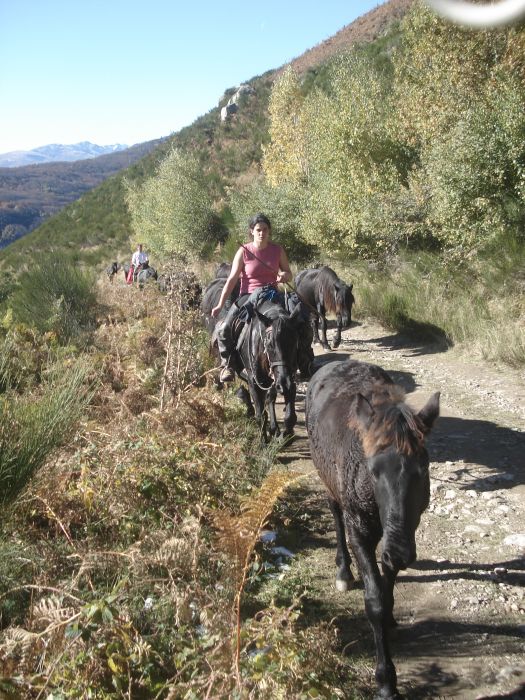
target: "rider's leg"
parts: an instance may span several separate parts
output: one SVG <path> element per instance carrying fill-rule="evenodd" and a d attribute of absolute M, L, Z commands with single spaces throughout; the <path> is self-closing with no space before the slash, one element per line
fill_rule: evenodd
<path fill-rule="evenodd" d="M 241 309 L 244 304 L 248 299 L 248 295 L 243 295 L 230 308 L 222 323 L 217 329 L 217 342 L 221 360 L 221 372 L 219 377 L 221 382 L 229 382 L 234 380 L 236 364 L 237 357 L 233 335 L 233 324 Z"/>

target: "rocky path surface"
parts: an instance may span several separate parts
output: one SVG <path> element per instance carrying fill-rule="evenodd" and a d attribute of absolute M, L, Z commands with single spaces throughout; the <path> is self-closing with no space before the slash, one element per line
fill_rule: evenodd
<path fill-rule="evenodd" d="M 521 372 L 493 367 L 449 349 L 416 345 L 402 340 L 374 324 L 363 322 L 344 332 L 339 350 L 327 352 L 317 349 L 316 364 L 350 357 L 382 366 L 407 391 L 407 403 L 419 408 L 435 390 L 441 391 L 441 415 L 428 441 L 431 464 L 431 502 L 417 533 L 418 559 L 414 566 L 399 575 L 396 590 L 395 616 L 400 625 L 392 634 L 392 646 L 400 688 L 407 698 L 460 698 L 466 700 L 494 697 L 525 698 L 525 425 L 525 377 Z M 343 594 L 335 592 L 334 540 L 331 521 L 324 504 L 324 493 L 309 457 L 300 392 L 298 436 L 283 456 L 284 461 L 308 474 L 304 498 L 320 515 L 310 532 L 318 528 L 315 544 L 306 536 L 296 553 L 305 560 L 313 583 L 331 614 L 337 609 L 337 622 L 350 655 L 356 646 L 373 660 L 374 648 L 364 620 L 362 587 Z"/>

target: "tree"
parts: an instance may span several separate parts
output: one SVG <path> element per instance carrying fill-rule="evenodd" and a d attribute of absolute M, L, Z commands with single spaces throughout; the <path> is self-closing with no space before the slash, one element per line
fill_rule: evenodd
<path fill-rule="evenodd" d="M 207 248 L 216 241 L 215 226 L 216 217 L 212 209 L 213 201 L 207 187 L 203 169 L 195 157 L 174 147 L 161 162 L 156 175 L 137 186 L 127 182 L 127 200 L 135 236 L 145 244 L 151 252 L 160 256 L 181 255 L 193 259 L 203 255 Z"/>
<path fill-rule="evenodd" d="M 305 151 L 305 136 L 301 110 L 304 99 L 301 90 L 299 77 L 292 67 L 288 67 L 277 80 L 272 90 L 269 103 L 270 125 L 269 129 L 271 141 L 269 145 L 263 148 L 263 169 L 268 182 L 272 185 L 278 185 L 284 182 L 293 182 L 303 179 L 307 176 L 307 161 Z"/>

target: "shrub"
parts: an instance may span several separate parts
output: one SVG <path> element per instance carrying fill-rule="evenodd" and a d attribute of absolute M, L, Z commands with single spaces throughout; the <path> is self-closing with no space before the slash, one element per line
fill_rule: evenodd
<path fill-rule="evenodd" d="M 209 247 L 210 243 L 217 240 L 222 234 L 212 207 L 212 201 L 203 169 L 197 158 L 178 149 L 174 148 L 161 162 L 156 175 L 148 179 L 141 185 L 134 185 L 128 182 L 127 200 L 135 234 L 152 251 L 160 256 L 182 255 L 195 260 Z"/>
<path fill-rule="evenodd" d="M 63 341 L 68 341 L 80 335 L 84 331 L 93 328 L 97 304 L 93 278 L 78 268 L 50 257 L 21 275 L 17 288 L 9 299 L 9 306 L 13 311 L 14 320 L 42 332 L 52 331 Z"/>
<path fill-rule="evenodd" d="M 43 464 L 50 453 L 64 441 L 81 415 L 90 397 L 90 393 L 86 386 L 88 369 L 86 365 L 78 364 L 66 372 L 61 378 L 49 383 L 40 397 L 29 396 L 22 399 L 5 394 L 0 397 L 0 502 L 4 505 L 14 499 L 26 485 L 34 474 Z"/>

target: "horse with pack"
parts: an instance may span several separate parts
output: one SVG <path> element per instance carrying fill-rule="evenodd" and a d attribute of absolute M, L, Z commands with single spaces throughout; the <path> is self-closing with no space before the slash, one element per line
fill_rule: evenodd
<path fill-rule="evenodd" d="M 157 280 L 158 276 L 157 270 L 149 265 L 148 263 L 143 263 L 135 268 L 133 277 L 133 281 L 137 283 L 141 290 L 147 282 L 151 280 Z M 126 282 L 128 278 L 131 265 L 129 263 L 125 263 L 122 267 Z"/>
<path fill-rule="evenodd" d="M 354 580 L 350 568 L 352 560 L 347 545 L 348 538 L 363 582 L 366 613 L 374 634 L 377 660 L 375 675 L 378 688 L 378 698 L 398 699 L 396 672 L 389 649 L 388 628 L 393 625 L 394 585 L 399 570 L 407 568 L 416 558 L 415 533 L 430 496 L 429 459 L 424 441 L 439 413 L 439 393 L 434 394 L 420 411 L 416 412 L 404 403 L 404 393 L 380 367 L 352 360 L 329 363 L 316 372 L 309 385 L 306 400 L 306 422 L 312 459 L 327 490 L 329 506 L 334 517 L 337 542 L 336 565 L 336 588 L 344 592 Z M 376 546 L 382 540 L 381 555 L 382 577 L 376 561 Z"/>
<path fill-rule="evenodd" d="M 328 266 L 323 266 L 316 268 L 310 268 L 300 271 L 295 278 L 295 286 L 297 292 L 305 304 L 316 310 L 312 315 L 313 332 L 315 344 L 320 342 L 325 350 L 331 349 L 326 336 L 327 326 L 326 313 L 333 313 L 336 317 L 336 331 L 333 341 L 333 349 L 337 348 L 341 341 L 341 330 L 351 325 L 351 319 L 352 305 L 356 302 L 352 293 L 353 285 L 348 285 L 340 279 L 334 271 Z M 319 337 L 319 321 L 321 325 L 321 341 Z"/>

